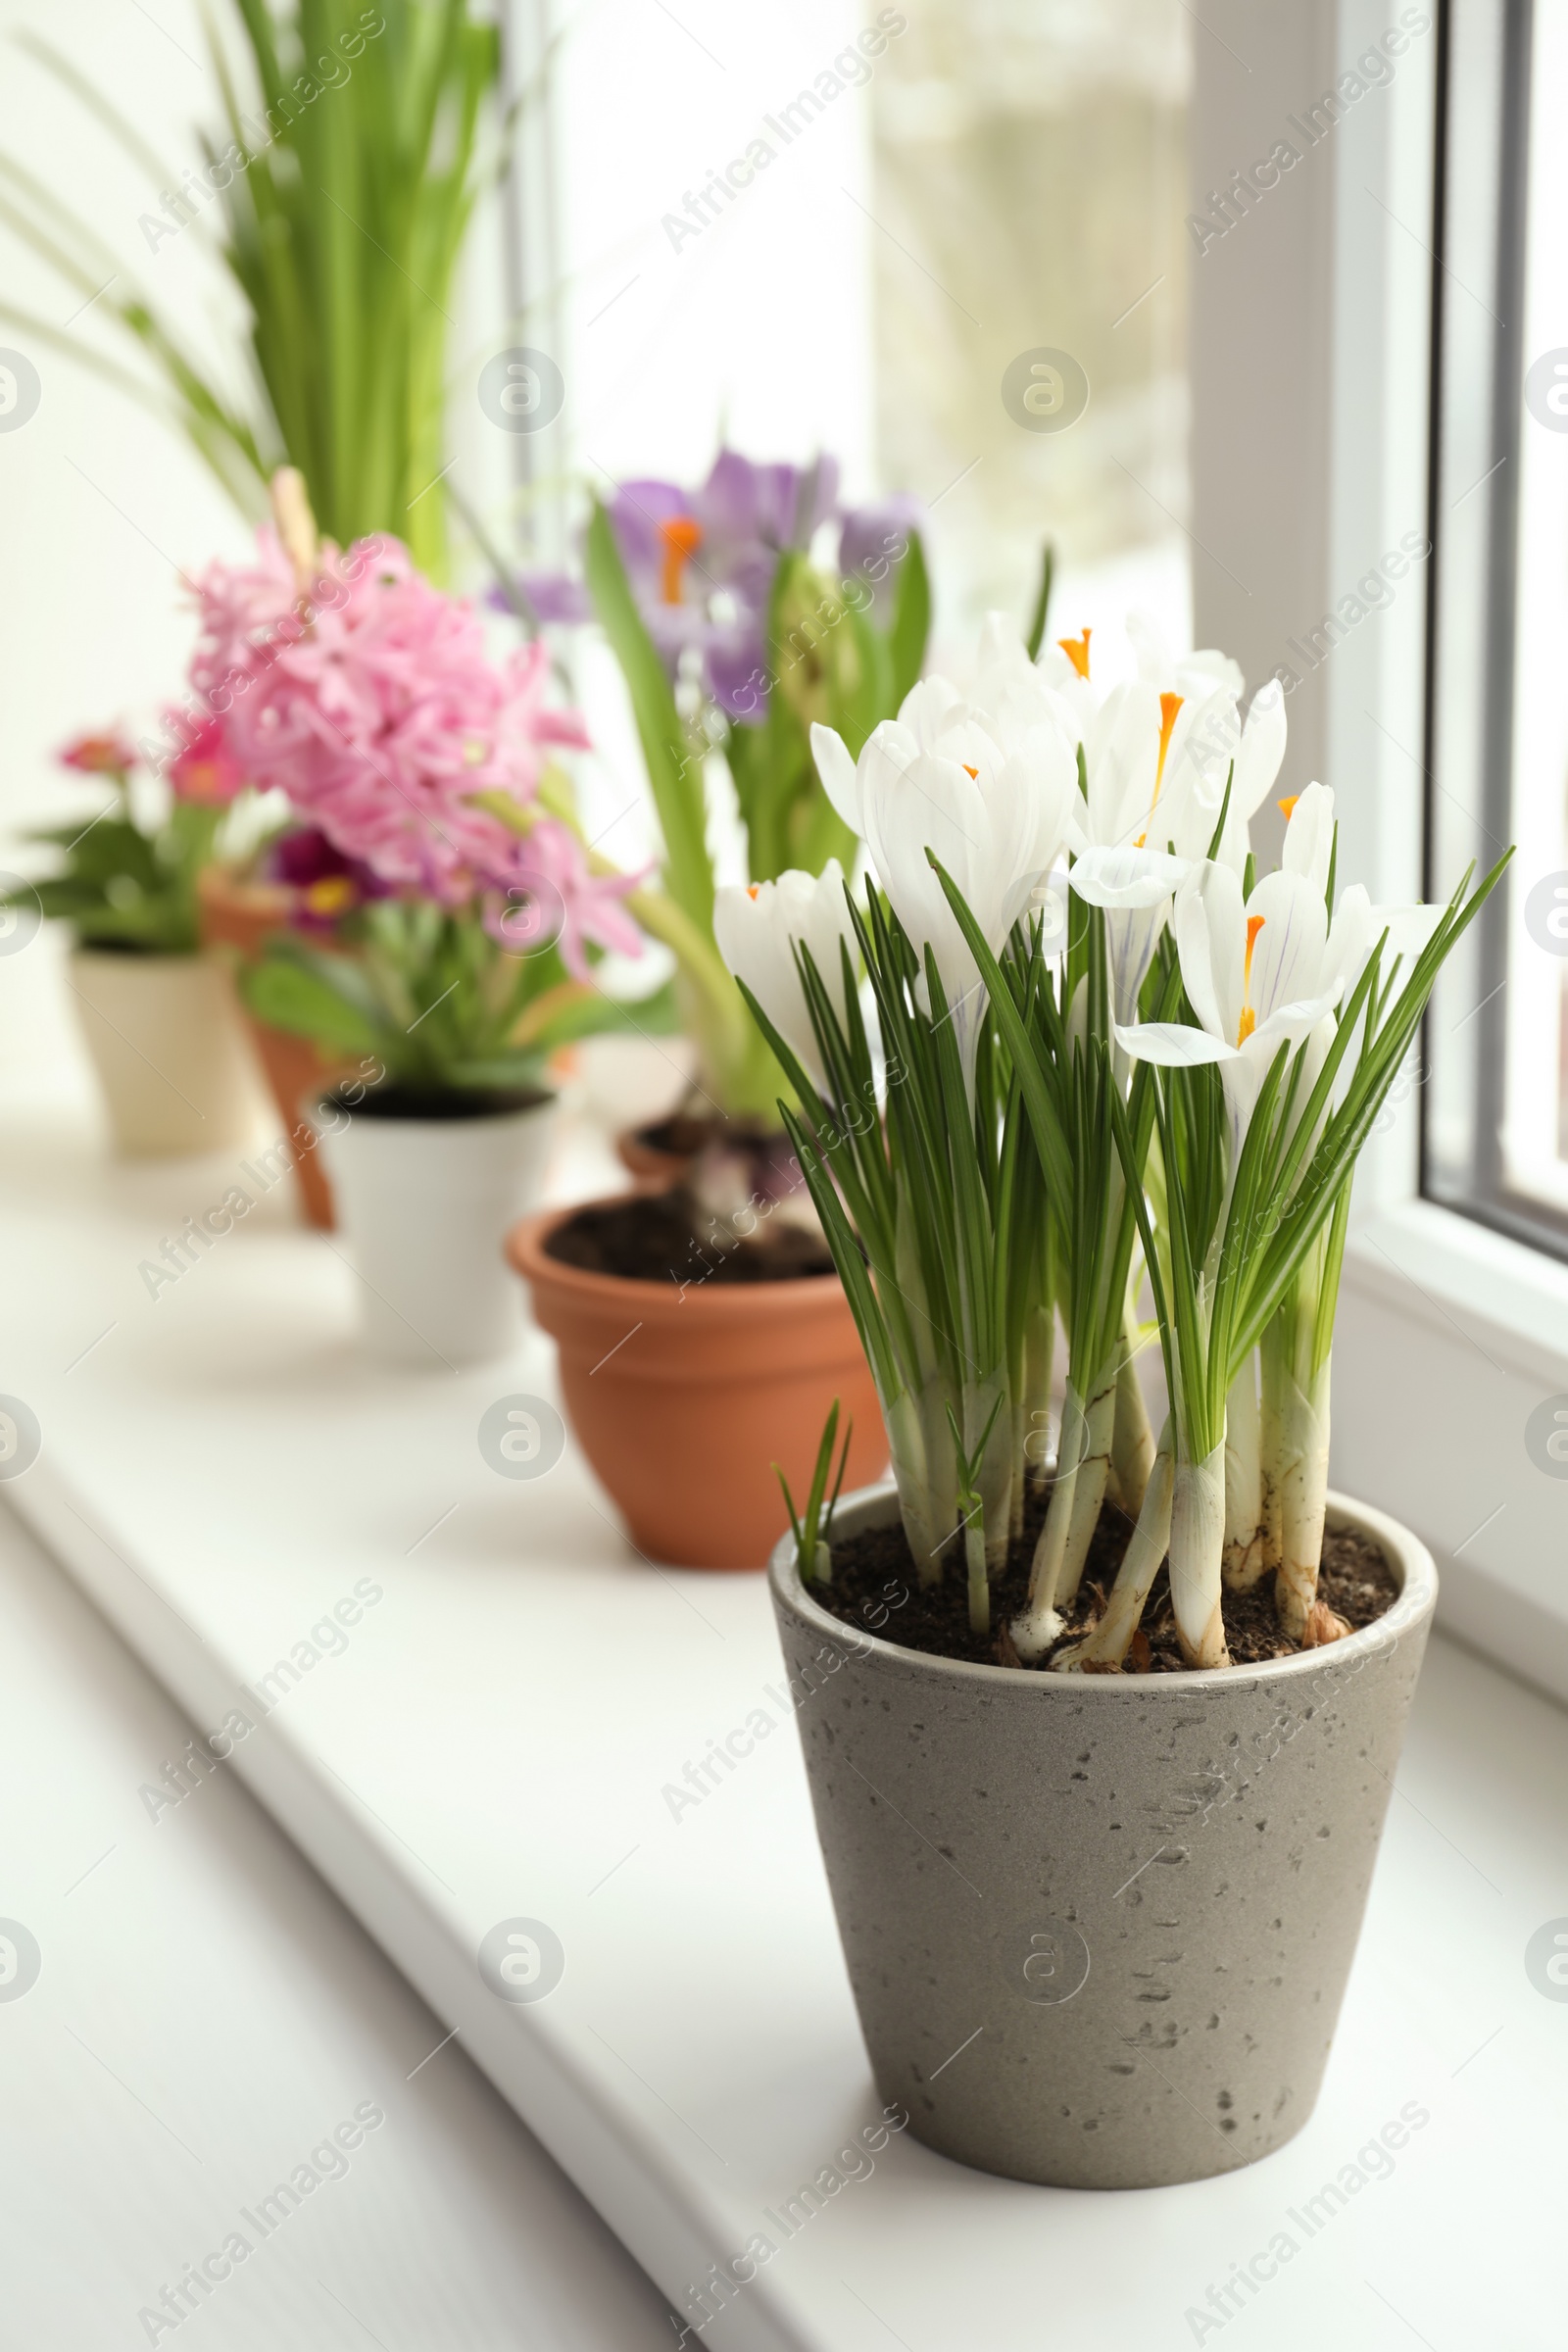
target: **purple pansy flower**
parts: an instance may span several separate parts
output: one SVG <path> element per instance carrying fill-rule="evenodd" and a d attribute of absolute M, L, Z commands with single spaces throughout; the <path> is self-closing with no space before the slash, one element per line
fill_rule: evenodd
<path fill-rule="evenodd" d="M 382 881 L 366 862 L 343 854 L 318 827 L 301 824 L 278 836 L 268 852 L 263 870 L 266 878 L 285 885 L 295 894 L 293 919 L 296 929 L 324 936 L 332 934 L 344 916 L 365 902 L 392 895 L 393 885 Z"/>

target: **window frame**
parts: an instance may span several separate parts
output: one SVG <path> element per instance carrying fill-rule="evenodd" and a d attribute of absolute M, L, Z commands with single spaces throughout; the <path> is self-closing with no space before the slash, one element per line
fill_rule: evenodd
<path fill-rule="evenodd" d="M 1440 175 L 1453 160 L 1439 147 L 1438 103 L 1451 43 L 1451 7 L 1429 0 L 1432 37 L 1412 41 L 1394 79 L 1337 125 L 1330 173 L 1296 173 L 1310 216 L 1311 281 L 1259 255 L 1232 300 L 1200 291 L 1206 358 L 1195 384 L 1194 538 L 1226 562 L 1254 535 L 1263 468 L 1289 484 L 1279 501 L 1296 618 L 1274 612 L 1243 661 L 1252 678 L 1267 672 L 1266 639 L 1323 612 L 1414 523 L 1433 537 L 1432 361 Z M 1523 1678 L 1568 1701 L 1568 1581 L 1559 1578 L 1564 1494 L 1526 1452 L 1525 1423 L 1544 1397 L 1568 1394 L 1568 1266 L 1524 1239 L 1422 1195 L 1421 1085 L 1415 1081 L 1381 1123 L 1358 1173 L 1335 1348 L 1332 1460 L 1335 1485 L 1402 1518 L 1432 1548 L 1442 1576 L 1441 1623 Z M 1420 595 L 1403 595 L 1354 627 L 1286 708 L 1316 774 L 1337 787 L 1342 872 L 1365 881 L 1374 901 L 1398 905 L 1422 896 L 1429 855 L 1427 729 L 1435 572 Z M 1401 19 L 1389 0 L 1320 0 L 1301 15 L 1234 8 L 1219 26 L 1256 74 L 1273 44 L 1288 45 L 1305 99 Z M 1282 448 L 1272 417 L 1236 400 L 1270 341 L 1325 376 L 1329 428 L 1319 447 Z M 1216 156 L 1200 152 L 1203 121 L 1239 103 L 1236 71 L 1215 42 L 1197 44 L 1195 202 Z M 1204 599 L 1202 565 L 1196 566 L 1199 642 L 1217 642 L 1218 598 Z M 1315 579 L 1304 585 L 1299 550 L 1322 546 Z M 1247 574 L 1263 603 L 1271 583 Z"/>
<path fill-rule="evenodd" d="M 1466 827 L 1465 851 L 1484 871 L 1513 831 L 1523 390 L 1534 9 L 1531 0 L 1457 1 L 1444 10 L 1436 101 L 1430 498 L 1434 545 L 1428 617 L 1424 896 L 1437 899 L 1450 888 L 1459 796 L 1467 773 L 1482 804 Z M 1464 982 L 1466 1040 L 1463 1070 L 1442 1067 L 1460 976 L 1446 973 L 1427 1023 L 1426 1059 L 1439 1084 L 1422 1102 L 1420 1197 L 1556 1257 L 1568 1260 L 1568 1212 L 1515 1188 L 1507 1178 L 1502 1134 L 1510 1048 L 1506 989 L 1521 880 L 1512 870 L 1478 919 Z M 1450 1172 L 1435 1136 L 1437 1091 L 1444 1087 L 1472 1101 L 1473 1164 Z M 1488 385 L 1482 449 L 1459 426 L 1457 458 L 1447 445 L 1446 387 L 1483 375 Z M 1463 282 L 1448 266 L 1459 215 L 1475 211 L 1479 178 L 1493 209 L 1481 228 L 1492 248 L 1484 301 L 1475 290 L 1476 234 L 1471 230 Z M 1468 71 L 1479 65 L 1491 105 L 1466 129 L 1457 155 L 1453 117 Z M 1445 515 L 1474 495 L 1479 511 L 1458 532 L 1445 528 Z M 1457 673 L 1474 711 L 1455 710 L 1447 682 Z M 1465 56 L 1455 54 L 1461 20 Z"/>

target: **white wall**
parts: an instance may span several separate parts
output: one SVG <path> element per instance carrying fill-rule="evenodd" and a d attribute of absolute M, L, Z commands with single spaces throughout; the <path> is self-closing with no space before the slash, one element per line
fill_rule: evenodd
<path fill-rule="evenodd" d="M 640 470 L 689 477 L 706 471 L 721 429 L 751 457 L 806 459 L 821 446 L 841 456 L 852 492 L 871 488 L 867 241 L 868 121 L 863 90 L 849 89 L 788 144 L 763 125 L 851 46 L 867 14 L 853 0 L 809 0 L 741 9 L 717 0 L 684 0 L 673 14 L 645 0 L 584 0 L 562 42 L 558 117 L 569 461 L 592 481 Z M 662 220 L 760 137 L 774 153 L 754 179 L 699 235 L 670 232 Z"/>
<path fill-rule="evenodd" d="M 458 482 L 499 538 L 515 542 L 514 446 L 479 414 L 473 380 L 494 349 L 556 336 L 568 390 L 562 417 L 530 451 L 560 536 L 569 487 L 637 471 L 705 472 L 722 430 L 753 456 L 804 458 L 831 446 L 857 494 L 871 489 L 866 240 L 867 122 L 863 93 L 850 91 L 786 148 L 719 222 L 673 243 L 661 218 L 763 131 L 763 121 L 830 66 L 863 22 L 853 0 L 741 11 L 694 0 L 673 15 L 638 0 L 585 0 L 560 36 L 555 126 L 562 277 L 520 322 L 507 318 L 500 226 L 493 213 L 476 220 L 452 352 L 449 433 Z M 20 829 L 96 808 L 100 795 L 58 770 L 53 751 L 89 724 L 149 721 L 179 684 L 192 636 L 179 574 L 247 544 L 243 522 L 180 437 L 25 331 L 0 324 L 0 341 L 31 358 L 43 382 L 37 414 L 0 441 L 0 519 L 6 555 L 0 586 L 0 864 L 17 864 Z M 0 147 L 73 204 L 124 265 L 176 317 L 207 362 L 235 347 L 236 303 L 195 223 L 150 253 L 136 220 L 198 154 L 193 125 L 217 120 L 218 99 L 193 0 L 58 0 L 43 19 L 29 0 L 0 0 Z M 77 1053 L 57 967 L 63 942 L 50 936 L 0 963 L 0 1063 L 55 1069 Z M 9 36 L 37 24 L 120 106 L 170 170 L 156 186 Z M 605 757 L 585 781 L 591 827 L 637 796 L 636 762 L 610 687 L 598 681 Z M 2 297 L 63 328 L 78 302 L 0 225 Z M 605 847 L 631 862 L 653 846 L 637 811 Z M 74 327 L 108 352 L 120 346 L 87 310 Z M 483 584 L 470 552 L 463 584 Z"/>
<path fill-rule="evenodd" d="M 244 547 L 244 531 L 230 504 L 180 439 L 101 380 L 52 352 L 33 335 L 0 320 L 0 342 L 30 357 L 42 382 L 38 409 L 27 423 L 0 439 L 0 864 L 13 865 L 18 828 L 95 808 L 102 795 L 67 780 L 53 763 L 53 751 L 88 725 L 148 717 L 178 689 L 192 632 L 180 606 L 179 569 Z M 160 192 L 75 102 L 11 41 L 24 25 L 41 29 L 112 97 L 172 170 L 198 157 L 187 125 L 217 108 L 194 7 L 185 0 L 153 0 L 148 12 L 112 0 L 57 0 L 46 13 L 24 0 L 0 0 L 0 146 L 86 218 L 125 264 L 120 293 L 131 276 L 176 311 L 195 341 L 219 343 L 218 285 L 193 227 L 149 253 L 136 221 Z M 49 1067 L 76 1051 L 55 966 L 60 943 L 47 937 L 0 963 L 0 1063 Z M 0 298 L 63 328 L 80 301 L 0 225 Z M 90 309 L 73 331 L 94 335 Z"/>

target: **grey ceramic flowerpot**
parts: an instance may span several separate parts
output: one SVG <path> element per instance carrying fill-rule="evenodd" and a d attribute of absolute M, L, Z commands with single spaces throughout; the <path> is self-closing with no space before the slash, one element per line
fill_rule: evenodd
<path fill-rule="evenodd" d="M 945 1660 L 897 1646 L 897 1584 L 861 1635 L 820 1608 L 801 1586 L 789 1538 L 775 1549 L 769 1575 L 826 1867 L 861 2024 L 880 2094 L 906 2103 L 914 2134 L 946 2156 L 1035 2183 L 1102 2188 L 1162 2185 L 1223 2173 L 1274 2151 L 1304 2126 L 1316 2099 L 1355 1943 L 1438 1587 L 1431 1556 L 1408 1532 L 1376 1511 L 1331 1495 L 1328 1520 L 1376 1538 L 1401 1583 L 1400 1598 L 1381 1621 L 1328 1648 L 1265 1665 L 1171 1676 L 1053 1676 Z M 840 1504 L 838 1531 L 893 1520 L 896 1497 L 877 1488 Z"/>

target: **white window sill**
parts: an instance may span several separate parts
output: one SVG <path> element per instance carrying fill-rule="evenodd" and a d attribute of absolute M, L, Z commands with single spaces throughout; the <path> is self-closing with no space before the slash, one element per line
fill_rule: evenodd
<path fill-rule="evenodd" d="M 1555 1387 L 1568 1388 L 1568 1264 L 1427 1200 L 1413 1199 L 1357 1225 L 1348 1246 L 1344 1287 L 1384 1299 L 1395 1312 L 1429 1321 L 1438 1332 L 1460 1337 L 1501 1360 L 1513 1373 Z"/>
<path fill-rule="evenodd" d="M 221 1167 L 193 1161 L 110 1170 L 70 1131 L 11 1108 L 0 1126 L 0 1275 L 7 1302 L 5 1377 L 48 1432 L 40 1458 L 3 1493 L 205 1733 L 245 1702 L 231 1765 L 439 2015 L 407 2038 L 406 2073 L 452 2030 L 679 2308 L 688 2285 L 763 2231 L 778 2252 L 705 2342 L 751 2352 L 854 2352 L 894 2341 L 1034 2352 L 1051 2332 L 1084 2352 L 1193 2341 L 1189 2310 L 1284 2230 L 1301 2257 L 1235 2346 L 1293 2352 L 1424 2336 L 1543 2348 L 1556 2339 L 1554 2109 L 1541 2086 L 1561 2059 L 1560 2019 L 1519 1965 L 1525 1941 L 1558 1915 L 1568 1722 L 1443 1641 L 1430 1652 L 1322 2099 L 1298 2137 L 1259 2166 L 1137 2200 L 1039 2189 L 963 2170 L 900 2134 L 799 2233 L 765 2220 L 878 2113 L 836 1936 L 793 1722 L 690 1812 L 673 1813 L 662 1789 L 778 1685 L 780 1657 L 761 1577 L 652 1572 L 626 1550 L 573 1446 L 548 1481 L 514 1488 L 493 1478 L 472 1440 L 497 1391 L 549 1389 L 551 1349 L 522 1331 L 514 1359 L 470 1373 L 389 1376 L 354 1353 L 352 1275 L 325 1240 L 293 1227 L 278 1195 L 156 1302 L 138 1280 L 137 1259 L 205 1197 Z M 112 1773 L 120 1807 L 79 1830 L 80 1859 L 19 1879 L 15 1906 L 55 1951 L 79 1904 L 110 1904 L 120 1932 L 142 1885 L 191 1918 L 175 1866 L 213 1805 L 239 1797 L 217 1773 L 154 1823 L 135 1782 L 160 1772 L 172 1736 L 152 1720 Z M 559 1987 L 535 2005 L 498 2003 L 475 1966 L 486 1934 L 515 1916 L 549 1921 L 569 1956 Z M 1326 2229 L 1292 2221 L 1413 2100 L 1431 2126 Z M 115 2038 L 81 2034 L 200 2148 L 200 2089 L 136 2072 L 136 2021 L 118 1982 Z M 380 1592 L 340 1653 L 307 1640 L 363 1574 Z M 1431 2251 L 1462 2236 L 1514 2246 L 1510 2262 L 1436 2278 Z M 220 1956 L 194 1977 L 254 2034 L 257 2008 Z M 72 1983 L 70 1960 L 4 2022 L 33 2031 Z M 67 1898 L 59 1893 L 115 1837 L 123 1848 Z M 392 2090 L 400 2102 L 440 2082 L 441 2057 Z M 325 1648 L 292 1688 L 271 1663 Z M 1354 1289 L 1353 1314 L 1393 1310 Z M 580 2310 L 558 2340 L 589 2341 Z M 26 1670 L 13 1625 L 8 1673 Z"/>
<path fill-rule="evenodd" d="M 1568 1391 L 1568 1266 L 1431 1202 L 1411 1199 L 1359 1224 L 1348 1248 L 1335 1352 L 1333 1473 L 1336 1485 L 1406 1519 L 1432 1547 L 1444 1579 L 1440 1617 L 1447 1628 L 1557 1697 L 1568 1701 L 1568 1582 L 1561 1574 L 1567 1486 L 1539 1467 L 1526 1446 L 1526 1424 L 1543 1400 Z"/>

